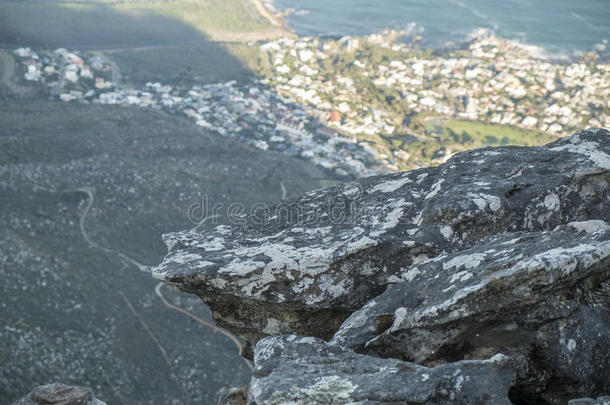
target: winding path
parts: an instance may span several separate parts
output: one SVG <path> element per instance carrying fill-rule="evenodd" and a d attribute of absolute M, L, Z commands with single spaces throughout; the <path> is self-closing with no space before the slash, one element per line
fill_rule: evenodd
<path fill-rule="evenodd" d="M 94 202 L 95 194 L 94 196 L 95 189 L 92 187 L 81 187 L 75 190 L 85 193 L 88 198 L 88 202 L 79 219 L 79 225 L 80 231 L 84 239 L 91 247 L 102 251 L 109 254 L 117 255 L 135 266 L 141 271 L 150 273 L 150 266 L 145 265 L 117 250 L 104 247 L 93 241 L 86 232 L 85 224 L 85 220 Z M 203 326 L 223 335 L 230 339 L 241 353 L 242 345 L 240 341 L 231 333 L 209 322 L 204 320 L 190 312 L 169 302 L 163 295 L 161 291 L 163 283 L 159 283 L 154 290 L 157 296 L 166 307 L 181 313 L 191 318 Z M 121 292 L 119 292 L 134 315 L 142 325 L 161 352 L 171 372 L 173 378 L 179 387 L 184 396 L 187 396 L 175 373 L 166 350 L 165 349 L 141 317 L 137 313 L 126 296 Z M 215 215 L 202 219 L 191 231 L 195 231 L 209 220 L 215 219 L 221 215 Z M 248 359 L 243 359 L 251 370 L 255 370 L 252 364 Z"/>
<path fill-rule="evenodd" d="M 221 215 L 217 214 L 218 215 L 207 216 L 196 225 L 192 228 L 191 227 L 190 232 L 197 232 L 201 226 L 205 224 L 207 221 L 217 219 L 221 217 Z"/>
<path fill-rule="evenodd" d="M 162 294 L 161 289 L 164 284 L 162 283 L 158 283 L 155 289 L 156 294 L 166 307 L 177 311 L 189 317 L 202 325 L 211 329 L 216 332 L 221 334 L 225 336 L 231 340 L 239 350 L 241 352 L 243 346 L 239 340 L 235 336 L 229 332 L 198 317 L 190 312 L 180 307 L 174 305 L 169 302 Z M 243 358 L 243 359 L 251 370 L 255 370 L 252 364 L 248 359 Z"/>
<path fill-rule="evenodd" d="M 167 365 L 170 371 L 171 377 L 175 382 L 179 389 L 181 393 L 182 399 L 185 400 L 188 396 L 184 388 L 176 374 L 173 366 L 169 357 L 168 353 L 147 324 L 140 316 L 136 311 L 130 301 L 127 297 L 123 292 L 119 291 L 119 293 L 132 313 L 138 320 L 140 324 L 146 331 L 157 347 L 162 354 Z"/>
<path fill-rule="evenodd" d="M 86 231 L 85 226 L 85 219 L 91 208 L 94 202 L 94 193 L 95 189 L 91 187 L 81 187 L 76 190 L 87 194 L 89 201 L 82 215 L 80 216 L 79 225 L 81 233 L 86 242 L 92 247 L 103 251 L 107 253 L 117 255 L 123 259 L 131 263 L 141 271 L 146 272 L 150 272 L 150 267 L 139 262 L 127 255 L 119 251 L 104 247 L 91 240 Z"/>

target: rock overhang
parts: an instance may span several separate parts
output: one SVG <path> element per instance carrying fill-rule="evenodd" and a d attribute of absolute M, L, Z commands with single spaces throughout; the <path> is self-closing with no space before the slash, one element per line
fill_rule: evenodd
<path fill-rule="evenodd" d="M 288 199 L 256 216 L 244 217 L 237 223 L 217 227 L 203 233 L 179 232 L 164 236 L 170 252 L 152 275 L 202 297 L 209 305 L 217 322 L 245 338 L 251 350 L 258 341 L 265 345 L 286 346 L 286 336 L 294 334 L 326 339 L 351 364 L 376 358 L 381 368 L 406 359 L 430 367 L 456 364 L 456 360 L 487 361 L 500 353 L 508 355 L 517 377 L 511 389 L 514 397 L 558 403 L 566 396 L 596 396 L 609 389 L 603 377 L 610 374 L 603 366 L 610 363 L 610 313 L 610 131 L 598 129 L 582 131 L 542 147 L 485 148 L 458 154 L 439 167 L 373 177 Z M 317 366 L 329 361 L 308 354 L 304 350 L 301 365 L 311 361 L 310 374 L 331 384 L 345 382 L 339 371 Z M 263 404 L 283 387 L 279 380 L 260 374 L 250 385 Z M 279 354 L 272 363 L 279 371 L 296 359 Z M 294 378 L 296 385 L 308 392 L 310 380 Z M 253 354 L 258 367 L 267 361 L 255 358 L 257 348 Z"/>

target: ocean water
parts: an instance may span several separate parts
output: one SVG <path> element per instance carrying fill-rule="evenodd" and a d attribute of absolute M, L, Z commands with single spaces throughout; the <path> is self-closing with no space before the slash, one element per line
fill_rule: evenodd
<path fill-rule="evenodd" d="M 296 10 L 286 18 L 288 26 L 299 34 L 320 36 L 337 35 L 363 35 L 380 31 L 385 28 L 400 29 L 412 28 L 414 34 L 423 36 L 422 47 L 439 48 L 450 42 L 458 45 L 464 42 L 474 33 L 482 28 L 492 31 L 500 37 L 539 47 L 550 57 L 572 57 L 594 50 L 607 58 L 610 36 L 610 0 L 274 0 L 272 6 L 281 11 L 291 8 Z"/>

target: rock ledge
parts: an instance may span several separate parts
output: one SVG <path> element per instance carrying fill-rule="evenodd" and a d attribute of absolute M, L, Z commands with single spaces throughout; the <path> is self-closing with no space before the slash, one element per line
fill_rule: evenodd
<path fill-rule="evenodd" d="M 244 355 L 254 358 L 256 370 L 249 388 L 249 404 L 401 403 L 408 401 L 422 404 L 467 403 L 566 404 L 569 398 L 598 397 L 610 394 L 610 131 L 593 128 L 541 147 L 484 148 L 458 154 L 439 167 L 374 177 L 336 187 L 311 192 L 204 233 L 179 232 L 163 236 L 170 251 L 152 276 L 205 299 L 218 323 L 243 337 L 251 348 Z"/>

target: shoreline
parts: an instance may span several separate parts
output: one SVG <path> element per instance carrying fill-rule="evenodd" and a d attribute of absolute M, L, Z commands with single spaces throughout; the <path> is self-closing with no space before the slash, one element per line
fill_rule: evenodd
<path fill-rule="evenodd" d="M 454 46 L 447 48 L 442 45 L 432 46 L 421 46 L 422 50 L 440 51 L 441 52 L 453 49 L 459 49 L 465 47 L 478 38 L 491 35 L 520 47 L 534 59 L 547 61 L 555 63 L 570 63 L 580 60 L 587 54 L 595 54 L 600 62 L 605 62 L 610 60 L 610 53 L 597 51 L 593 48 L 588 50 L 573 50 L 572 54 L 566 53 L 562 51 L 558 53 L 550 51 L 540 45 L 523 42 L 517 39 L 504 37 L 486 27 L 477 27 L 461 41 L 452 42 Z M 360 34 L 324 34 L 310 35 L 300 34 L 295 30 L 289 28 L 286 18 L 295 10 L 290 8 L 284 12 L 268 6 L 274 0 L 248 0 L 257 10 L 262 16 L 269 20 L 274 27 L 280 28 L 286 32 L 290 37 L 316 37 L 322 39 L 337 39 L 343 37 L 363 38 L 371 35 L 382 34 L 387 30 L 391 31 L 400 32 L 400 29 L 385 28 L 380 30 L 367 32 Z M 422 34 L 413 33 L 402 35 L 402 37 L 418 37 Z M 407 31 L 412 30 L 408 27 Z"/>
<path fill-rule="evenodd" d="M 273 9 L 269 7 L 266 1 L 260 0 L 246 0 L 266 19 L 270 22 L 273 27 L 280 29 L 285 32 L 291 36 L 299 36 L 297 33 L 289 28 L 286 22 L 282 17 L 282 15 L 278 13 Z M 270 0 L 267 1 L 271 2 Z"/>
<path fill-rule="evenodd" d="M 251 6 L 254 12 L 258 13 L 262 17 L 269 22 L 270 26 L 264 29 L 256 31 L 241 32 L 218 30 L 211 29 L 206 31 L 210 40 L 220 42 L 237 42 L 241 43 L 265 41 L 270 41 L 282 38 L 296 38 L 300 37 L 297 33 L 289 29 L 287 25 L 280 15 L 274 12 L 267 7 L 265 1 L 259 0 L 244 0 L 246 4 Z"/>

